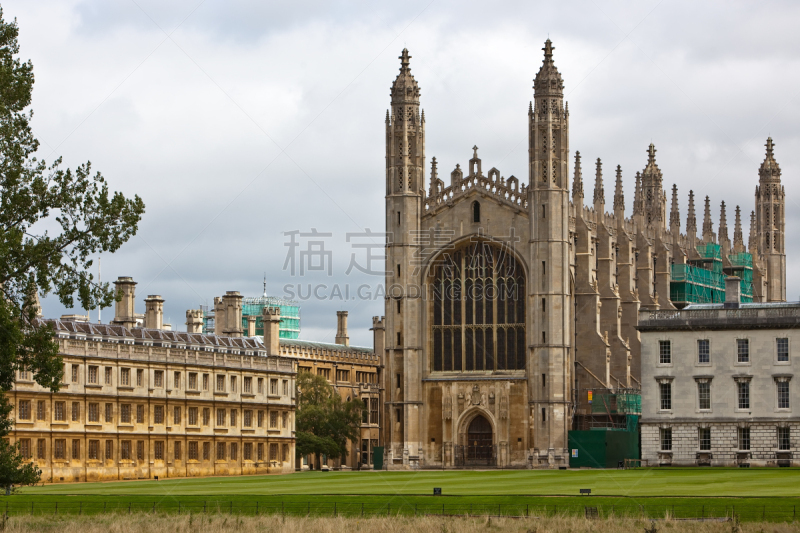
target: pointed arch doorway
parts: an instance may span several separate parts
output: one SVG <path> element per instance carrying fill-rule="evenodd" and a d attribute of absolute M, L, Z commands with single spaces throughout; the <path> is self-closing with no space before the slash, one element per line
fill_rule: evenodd
<path fill-rule="evenodd" d="M 482 415 L 478 415 L 469 423 L 467 434 L 467 459 L 471 461 L 490 461 L 493 455 L 493 435 L 491 423 Z"/>

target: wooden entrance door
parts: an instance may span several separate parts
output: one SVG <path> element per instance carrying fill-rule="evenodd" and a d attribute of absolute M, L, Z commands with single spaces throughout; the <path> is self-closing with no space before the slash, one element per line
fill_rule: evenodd
<path fill-rule="evenodd" d="M 467 458 L 474 460 L 487 460 L 491 459 L 493 446 L 492 429 L 491 425 L 485 417 L 478 415 L 469 425 L 467 434 L 468 442 Z"/>

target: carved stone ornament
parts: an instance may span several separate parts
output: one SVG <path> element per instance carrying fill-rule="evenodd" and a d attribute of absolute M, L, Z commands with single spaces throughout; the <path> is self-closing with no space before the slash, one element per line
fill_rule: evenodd
<path fill-rule="evenodd" d="M 472 392 L 471 397 L 471 401 L 472 405 L 480 405 L 481 401 L 481 396 L 480 387 L 476 385 L 475 385 Z"/>

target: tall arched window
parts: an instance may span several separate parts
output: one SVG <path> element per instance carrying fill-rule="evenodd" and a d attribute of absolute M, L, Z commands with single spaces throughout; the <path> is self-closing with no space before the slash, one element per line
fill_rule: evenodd
<path fill-rule="evenodd" d="M 477 200 L 472 203 L 472 219 L 473 223 L 479 223 L 480 221 L 481 216 L 480 211 L 480 204 Z"/>
<path fill-rule="evenodd" d="M 525 286 L 524 271 L 508 250 L 487 242 L 479 242 L 466 245 L 447 255 L 434 266 L 431 283 L 432 301 L 431 312 L 432 370 L 465 372 L 524 369 L 526 358 L 525 325 Z"/>

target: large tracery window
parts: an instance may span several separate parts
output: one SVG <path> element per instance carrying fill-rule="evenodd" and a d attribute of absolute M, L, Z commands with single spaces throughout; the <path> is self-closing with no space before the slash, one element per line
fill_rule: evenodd
<path fill-rule="evenodd" d="M 434 266 L 431 286 L 432 298 L 432 371 L 486 371 L 524 369 L 526 360 L 525 321 L 525 289 L 524 272 L 509 250 L 484 242 L 470 244 L 447 255 Z"/>

